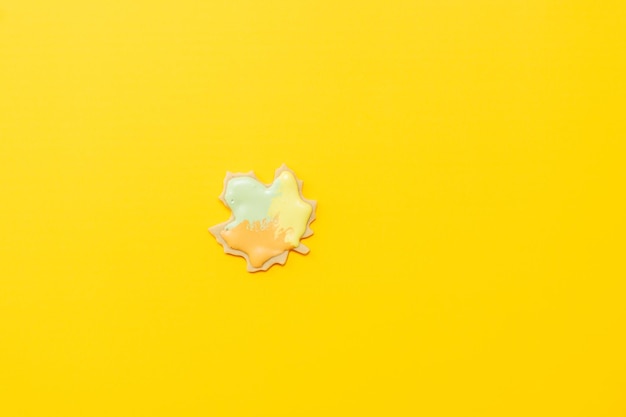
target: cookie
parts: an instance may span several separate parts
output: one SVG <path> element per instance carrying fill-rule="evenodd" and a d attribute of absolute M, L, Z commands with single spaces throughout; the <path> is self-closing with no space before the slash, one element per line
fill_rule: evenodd
<path fill-rule="evenodd" d="M 223 247 L 226 253 L 242 257 L 246 259 L 249 272 L 265 271 L 275 264 L 285 264 L 290 250 L 306 255 L 310 250 L 300 241 L 314 234 L 309 225 L 315 220 L 316 202 L 302 197 L 302 181 L 298 179 L 293 171 L 283 165 L 275 173 L 274 181 L 267 185 L 260 182 L 253 172 L 242 174 L 227 173 L 220 199 L 232 213 L 231 218 L 227 221 L 211 227 L 209 231 Z"/>

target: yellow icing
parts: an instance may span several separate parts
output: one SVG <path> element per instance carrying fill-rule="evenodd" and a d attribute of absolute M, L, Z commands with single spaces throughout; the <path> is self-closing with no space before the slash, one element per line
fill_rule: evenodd
<path fill-rule="evenodd" d="M 272 199 L 269 209 L 269 217 L 277 222 L 278 228 L 275 233 L 277 237 L 283 234 L 285 242 L 289 243 L 294 247 L 299 246 L 301 238 L 306 230 L 307 224 L 312 212 L 312 206 L 306 202 L 301 198 L 298 185 L 296 179 L 292 173 L 288 171 L 283 171 L 275 181 L 278 185 L 278 195 Z"/>

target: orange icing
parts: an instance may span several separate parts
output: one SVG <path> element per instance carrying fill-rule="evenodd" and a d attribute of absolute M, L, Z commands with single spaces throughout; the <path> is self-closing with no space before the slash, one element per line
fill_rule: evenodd
<path fill-rule="evenodd" d="M 239 250 L 247 254 L 252 267 L 259 268 L 269 259 L 293 248 L 293 245 L 285 241 L 286 230 L 278 231 L 277 221 L 269 222 L 262 222 L 257 221 L 252 224 L 245 220 L 231 230 L 222 230 L 220 233 L 223 238 L 232 249 Z"/>

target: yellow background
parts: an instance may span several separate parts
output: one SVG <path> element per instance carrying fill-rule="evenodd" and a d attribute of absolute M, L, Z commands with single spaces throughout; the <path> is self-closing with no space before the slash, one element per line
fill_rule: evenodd
<path fill-rule="evenodd" d="M 0 416 L 185 416 L 626 416 L 626 292 L 624 258 L 626 7 L 623 1 L 492 0 L 260 1 L 85 1 L 1 0 L 0 17 Z M 305 181 L 304 196 L 320 201 L 308 257 L 292 254 L 286 267 L 250 275 L 242 259 L 225 255 L 206 229 L 230 216 L 218 200 L 225 171 L 254 171 L 266 182 L 284 161 Z"/>

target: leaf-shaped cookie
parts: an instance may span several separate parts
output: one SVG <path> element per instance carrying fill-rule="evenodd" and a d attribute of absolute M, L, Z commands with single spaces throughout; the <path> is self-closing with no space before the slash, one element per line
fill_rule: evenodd
<path fill-rule="evenodd" d="M 245 258 L 248 264 L 248 272 L 265 271 L 275 264 L 285 264 L 290 250 L 305 254 L 310 250 L 299 241 L 313 234 L 310 225 L 315 218 L 316 202 L 302 197 L 302 183 L 289 168 L 284 165 L 276 171 L 274 181 L 268 185 L 262 184 L 252 172 L 245 174 L 235 174 L 227 173 L 224 183 L 224 190 L 219 198 L 231 210 L 232 215 L 230 219 L 209 229 L 227 253 Z"/>

